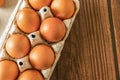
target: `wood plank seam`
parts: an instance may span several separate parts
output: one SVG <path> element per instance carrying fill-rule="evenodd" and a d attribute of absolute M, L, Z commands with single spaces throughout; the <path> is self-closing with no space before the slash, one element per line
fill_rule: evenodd
<path fill-rule="evenodd" d="M 112 11 L 111 4 L 111 0 L 107 0 L 108 10 L 109 19 L 110 27 L 111 34 L 112 46 L 114 58 L 115 65 L 116 75 L 116 79 L 119 80 L 120 80 L 119 74 L 118 61 L 117 52 L 115 40 L 115 35 L 113 22 Z"/>

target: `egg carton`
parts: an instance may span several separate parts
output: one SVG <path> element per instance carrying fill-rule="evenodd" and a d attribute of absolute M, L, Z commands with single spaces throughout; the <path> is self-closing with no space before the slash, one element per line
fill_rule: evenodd
<path fill-rule="evenodd" d="M 22 72 L 27 69 L 31 69 L 32 67 L 32 66 L 29 61 L 28 56 L 22 57 L 24 58 L 17 59 L 10 57 L 7 53 L 5 49 L 5 44 L 7 40 L 12 34 L 16 33 L 20 33 L 26 35 L 30 41 L 32 47 L 36 45 L 37 44 L 42 43 L 46 44 L 51 45 L 51 46 L 53 49 L 55 53 L 55 57 L 56 55 L 54 63 L 49 69 L 43 70 L 41 72 L 43 75 L 45 79 L 45 80 L 49 80 L 56 65 L 61 55 L 61 52 L 64 46 L 65 41 L 67 38 L 72 27 L 72 25 L 79 10 L 79 0 L 73 0 L 75 4 L 76 9 L 73 16 L 71 18 L 64 20 L 63 21 L 67 29 L 66 35 L 65 35 L 64 39 L 63 39 L 60 41 L 59 42 L 50 44 L 47 42 L 40 36 L 39 31 L 33 32 L 29 34 L 26 34 L 24 33 L 20 30 L 19 29 L 17 26 L 15 19 L 16 19 L 16 15 L 18 12 L 20 10 L 26 7 L 27 7 L 31 8 L 28 3 L 27 0 L 18 0 L 18 2 L 13 13 L 14 14 L 12 14 L 7 26 L 6 27 L 6 28 L 0 40 L 0 61 L 4 60 L 8 59 L 6 60 L 11 60 L 16 62 L 18 66 L 20 72 Z M 40 16 L 42 21 L 47 18 L 50 17 L 54 16 L 53 15 L 49 7 L 47 6 L 45 6 L 41 8 L 38 12 L 38 13 Z"/>

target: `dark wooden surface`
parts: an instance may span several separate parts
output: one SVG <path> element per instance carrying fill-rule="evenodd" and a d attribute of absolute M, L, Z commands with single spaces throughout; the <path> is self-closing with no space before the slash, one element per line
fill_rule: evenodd
<path fill-rule="evenodd" d="M 80 0 L 80 10 L 73 25 L 71 32 L 67 40 L 66 41 L 65 46 L 62 52 L 62 55 L 55 69 L 51 78 L 51 80 L 120 80 L 120 0 Z"/>

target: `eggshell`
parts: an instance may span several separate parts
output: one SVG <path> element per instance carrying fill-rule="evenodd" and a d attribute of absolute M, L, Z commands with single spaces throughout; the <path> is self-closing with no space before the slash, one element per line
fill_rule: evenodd
<path fill-rule="evenodd" d="M 37 15 L 37 11 L 36 13 L 33 9 L 27 8 L 23 8 L 25 9 L 20 10 L 17 15 L 16 19 L 18 26 L 20 29 L 21 30 L 26 33 L 30 33 L 38 30 L 40 25 L 40 18 L 38 14 Z"/>
<path fill-rule="evenodd" d="M 40 27 L 40 30 L 39 30 L 42 37 L 49 42 L 57 42 L 61 40 L 61 38 L 62 40 L 66 32 L 66 28 L 64 23 L 59 19 L 54 17 L 50 17 L 52 18 L 48 18 L 43 21 Z"/>
<path fill-rule="evenodd" d="M 6 0 L 0 0 L 0 7 L 2 7 L 4 5 L 5 1 Z"/>
<path fill-rule="evenodd" d="M 51 47 L 47 46 L 48 45 L 40 44 L 42 45 L 38 45 L 34 47 L 31 51 L 29 56 L 30 62 L 34 68 L 38 69 L 39 70 L 43 70 L 51 67 L 54 62 L 55 57 L 54 52 Z"/>
<path fill-rule="evenodd" d="M 0 80 L 16 80 L 17 77 L 19 73 L 19 71 L 16 63 L 12 61 L 6 60 L 2 61 L 0 63 Z"/>
<path fill-rule="evenodd" d="M 11 57 L 16 58 L 21 58 L 28 54 L 28 53 L 30 49 L 30 43 L 27 37 L 22 34 L 14 34 L 10 36 L 7 41 L 5 47 L 7 52 Z"/>
<path fill-rule="evenodd" d="M 41 73 L 36 70 L 27 70 L 23 72 L 18 78 L 18 80 L 44 80 L 44 79 Z"/>
<path fill-rule="evenodd" d="M 75 6 L 73 0 L 53 0 L 51 4 L 51 6 L 50 6 L 52 11 L 55 16 L 60 18 L 63 19 L 71 18 L 75 11 Z"/>
<path fill-rule="evenodd" d="M 44 6 L 49 6 L 52 0 L 29 0 L 30 5 L 34 8 L 34 9 L 39 10 Z"/>

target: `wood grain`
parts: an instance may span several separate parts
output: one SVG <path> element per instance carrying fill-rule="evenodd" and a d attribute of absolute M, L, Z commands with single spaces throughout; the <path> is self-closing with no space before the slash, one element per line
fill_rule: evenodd
<path fill-rule="evenodd" d="M 51 78 L 51 80 L 119 80 L 119 75 L 118 70 L 120 70 L 120 65 L 118 68 L 118 63 L 120 63 L 117 56 L 119 55 L 120 49 L 120 39 L 119 35 L 120 33 L 119 28 L 120 30 L 119 24 L 120 26 L 119 20 L 120 22 L 120 17 L 118 17 L 120 13 L 120 2 L 119 0 L 80 0 L 80 10 L 73 25 L 73 27 L 69 36 L 67 40 L 66 41 L 65 46 L 62 52 L 62 55 L 59 61 Z M 113 8 L 115 7 L 119 8 L 119 9 Z M 113 16 L 113 21 L 112 19 Z M 116 26 L 115 28 L 113 27 Z M 116 45 L 117 43 L 117 47 Z M 116 50 L 117 48 L 117 52 Z"/>
<path fill-rule="evenodd" d="M 111 0 L 111 6 L 112 14 L 111 12 L 112 16 L 113 24 L 115 37 L 116 49 L 117 49 L 116 53 L 117 51 L 117 55 L 116 59 L 118 63 L 118 65 L 119 71 L 118 69 L 119 73 L 118 71 L 120 77 L 120 0 Z"/>

